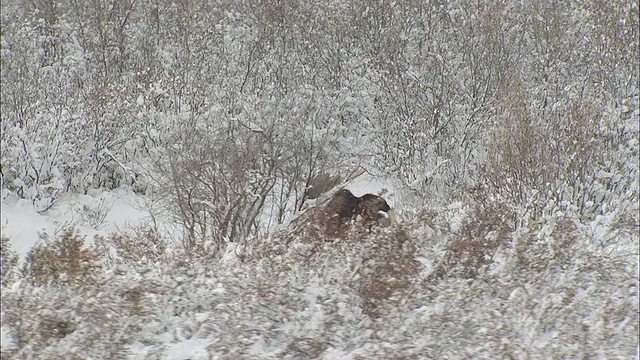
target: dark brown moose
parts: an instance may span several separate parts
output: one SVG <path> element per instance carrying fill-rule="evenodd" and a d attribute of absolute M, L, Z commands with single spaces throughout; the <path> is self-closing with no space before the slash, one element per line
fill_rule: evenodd
<path fill-rule="evenodd" d="M 361 197 L 357 197 L 351 193 L 348 189 L 342 189 L 335 194 L 325 207 L 325 213 L 331 223 L 336 221 L 340 224 L 348 223 L 358 218 L 359 216 L 365 226 L 370 230 L 382 218 L 387 217 L 382 213 L 387 213 L 391 209 L 386 200 L 379 196 L 372 194 L 366 194 Z"/>

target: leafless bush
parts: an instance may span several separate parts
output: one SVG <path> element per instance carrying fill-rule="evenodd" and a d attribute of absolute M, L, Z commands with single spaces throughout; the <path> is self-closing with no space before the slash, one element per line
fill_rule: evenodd
<path fill-rule="evenodd" d="M 80 211 L 81 218 L 83 223 L 88 223 L 93 229 L 99 229 L 104 223 L 112 208 L 113 208 L 113 204 L 109 205 L 105 204 L 103 200 L 101 200 L 96 204 L 88 205 L 84 205 Z"/>
<path fill-rule="evenodd" d="M 383 315 L 390 308 L 398 309 L 407 304 L 411 294 L 417 282 L 417 275 L 419 271 L 419 263 L 415 261 L 415 251 L 416 241 L 400 226 L 382 231 L 376 231 L 362 238 L 350 239 L 350 241 L 356 241 L 365 249 L 357 273 L 358 275 L 354 284 L 363 302 L 363 312 L 374 319 Z"/>
<path fill-rule="evenodd" d="M 513 220 L 520 224 L 539 218 L 544 212 L 569 211 L 590 219 L 606 210 L 606 204 L 615 202 L 622 197 L 635 196 L 633 191 L 619 190 L 627 185 L 615 175 L 618 171 L 616 163 L 620 160 L 613 157 L 632 157 L 631 153 L 614 155 L 618 148 L 625 147 L 625 138 L 631 135 L 611 135 L 603 116 L 602 104 L 585 102 L 571 102 L 561 109 L 556 109 L 552 115 L 535 112 L 527 104 L 533 100 L 524 89 L 520 78 L 516 74 L 504 89 L 502 108 L 490 148 L 491 156 L 482 171 L 483 200 L 500 203 L 510 211 Z M 630 177 L 638 176 L 631 172 Z"/>
<path fill-rule="evenodd" d="M 163 261 L 167 247 L 167 242 L 151 229 L 140 228 L 127 233 L 121 232 L 112 234 L 106 237 L 97 236 L 94 240 L 95 252 L 101 256 L 107 265 L 112 265 L 121 261 L 127 264 L 134 265 L 151 264 Z"/>
<path fill-rule="evenodd" d="M 177 133 L 175 141 L 167 150 L 166 161 L 158 164 L 159 171 L 165 174 L 159 178 L 158 186 L 165 201 L 165 207 L 184 227 L 186 231 L 184 243 L 186 249 L 193 249 L 199 243 L 212 242 L 212 252 L 220 248 L 226 241 L 240 241 L 254 230 L 267 195 L 275 183 L 276 160 L 269 139 L 241 127 L 237 124 L 230 123 L 227 129 L 213 130 L 214 134 L 197 133 L 197 124 L 191 124 Z M 204 133 L 209 130 L 201 129 Z"/>
<path fill-rule="evenodd" d="M 37 245 L 29 251 L 26 257 L 23 272 L 28 281 L 36 285 L 44 285 L 49 284 L 82 286 L 92 284 L 101 270 L 101 266 L 97 261 L 97 256 L 91 250 L 84 248 L 84 239 L 74 229 L 70 229 L 55 239 L 50 239 L 47 234 L 42 234 L 41 239 L 42 243 Z"/>
<path fill-rule="evenodd" d="M 461 229 L 454 236 L 447 246 L 445 254 L 438 264 L 432 275 L 435 279 L 450 276 L 466 278 L 474 278 L 486 271 L 493 261 L 498 250 L 506 245 L 508 238 L 513 230 L 513 224 L 510 225 L 499 208 L 488 209 L 484 208 L 476 208 L 464 221 Z"/>

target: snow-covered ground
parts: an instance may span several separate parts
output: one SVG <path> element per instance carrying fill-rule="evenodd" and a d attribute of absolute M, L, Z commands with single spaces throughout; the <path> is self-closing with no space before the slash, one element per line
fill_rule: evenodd
<path fill-rule="evenodd" d="M 61 198 L 53 208 L 42 214 L 37 213 L 29 201 L 8 193 L 2 198 L 1 209 L 1 223 L 2 235 L 9 238 L 14 248 L 22 259 L 38 240 L 42 233 L 55 235 L 70 227 L 75 227 L 81 235 L 86 236 L 88 246 L 95 235 L 106 235 L 111 232 L 142 224 L 147 220 L 147 214 L 144 208 L 144 199 L 131 191 L 125 190 L 115 190 L 113 191 L 96 191 L 88 195 L 68 194 Z"/>

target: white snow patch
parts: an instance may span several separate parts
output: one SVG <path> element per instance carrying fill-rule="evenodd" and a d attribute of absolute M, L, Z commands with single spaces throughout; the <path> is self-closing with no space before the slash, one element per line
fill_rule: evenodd
<path fill-rule="evenodd" d="M 10 239 L 13 248 L 22 258 L 28 251 L 38 240 L 40 232 L 54 233 L 55 229 L 55 224 L 45 216 L 38 214 L 29 200 L 19 199 L 11 194 L 2 200 L 1 205 L 0 217 L 2 233 L 2 236 Z"/>
<path fill-rule="evenodd" d="M 62 197 L 54 207 L 45 213 L 39 214 L 29 200 L 19 198 L 13 194 L 5 195 L 0 203 L 1 213 L 0 218 L 2 235 L 10 239 L 13 248 L 22 259 L 39 240 L 39 234 L 46 233 L 51 236 L 57 235 L 66 228 L 75 227 L 82 236 L 86 237 L 89 246 L 95 235 L 107 235 L 112 232 L 123 230 L 145 222 L 147 216 L 142 207 L 142 198 L 130 191 L 116 190 L 108 192 L 97 192 L 86 195 L 69 195 Z"/>
<path fill-rule="evenodd" d="M 384 198 L 391 208 L 395 208 L 398 203 L 399 205 L 397 186 L 391 180 L 374 176 L 369 174 L 364 174 L 349 182 L 345 187 L 351 191 L 356 196 L 361 196 L 367 193 L 378 195 Z"/>
<path fill-rule="evenodd" d="M 164 354 L 163 359 L 170 360 L 205 360 L 210 358 L 206 348 L 212 343 L 212 339 L 199 339 L 194 338 L 170 345 Z"/>
<path fill-rule="evenodd" d="M 2 351 L 10 350 L 15 348 L 15 345 L 12 340 L 10 336 L 9 329 L 3 326 L 0 326 L 0 347 Z"/>

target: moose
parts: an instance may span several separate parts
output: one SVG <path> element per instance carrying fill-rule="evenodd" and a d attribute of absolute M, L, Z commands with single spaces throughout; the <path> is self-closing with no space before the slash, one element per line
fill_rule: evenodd
<path fill-rule="evenodd" d="M 342 189 L 335 194 L 325 207 L 325 213 L 328 218 L 334 219 L 343 224 L 348 223 L 360 216 L 364 225 L 370 229 L 382 219 L 388 217 L 383 213 L 388 213 L 391 209 L 385 199 L 379 196 L 372 194 L 366 194 L 360 197 L 356 197 L 352 192 L 347 189 Z"/>

